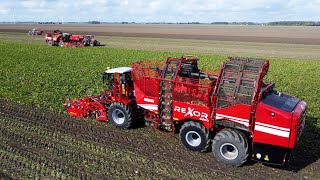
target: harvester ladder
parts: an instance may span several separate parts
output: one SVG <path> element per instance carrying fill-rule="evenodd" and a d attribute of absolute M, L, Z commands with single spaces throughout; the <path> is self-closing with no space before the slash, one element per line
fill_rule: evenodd
<path fill-rule="evenodd" d="M 171 128 L 172 122 L 172 82 L 171 80 L 175 80 L 174 79 L 177 73 L 179 64 L 180 64 L 180 61 L 174 60 L 168 60 L 165 67 L 164 71 L 162 73 L 162 79 L 160 83 L 160 99 L 159 103 L 160 103 L 159 107 L 160 117 L 160 125 L 169 128 Z"/>
<path fill-rule="evenodd" d="M 121 74 L 119 73 L 114 73 L 114 85 L 113 89 L 114 95 L 112 96 L 120 98 L 122 97 L 121 77 Z"/>
<path fill-rule="evenodd" d="M 231 58 L 226 62 L 223 65 L 217 90 L 216 94 L 217 96 L 216 107 L 219 108 L 225 107 L 232 106 L 236 104 L 246 104 L 251 105 L 254 97 L 256 87 L 259 80 L 260 75 L 262 66 L 264 65 L 264 61 L 252 59 L 242 58 Z"/>

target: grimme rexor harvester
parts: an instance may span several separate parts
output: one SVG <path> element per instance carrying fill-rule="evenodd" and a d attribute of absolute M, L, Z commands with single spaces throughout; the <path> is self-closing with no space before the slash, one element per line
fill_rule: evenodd
<path fill-rule="evenodd" d="M 50 46 L 54 46 L 57 45 L 63 47 L 82 47 L 84 46 L 82 42 L 84 39 L 84 35 L 73 35 L 69 33 L 62 33 L 61 31 L 57 30 L 53 31 L 55 32 L 49 32 L 45 34 L 45 39 L 46 43 Z"/>
<path fill-rule="evenodd" d="M 80 117 L 90 117 L 102 121 L 109 121 L 117 128 L 130 128 L 137 119 L 138 115 L 143 114 L 145 122 L 151 122 L 159 128 L 165 131 L 179 132 L 181 142 L 188 149 L 196 151 L 205 151 L 211 147 L 214 156 L 218 162 L 228 165 L 240 166 L 250 159 L 273 164 L 283 165 L 288 162 L 299 138 L 304 128 L 306 113 L 306 102 L 274 90 L 275 83 L 265 83 L 262 78 L 268 73 L 269 61 L 244 58 L 231 58 L 222 65 L 219 73 L 211 74 L 201 72 L 198 68 L 198 57 L 189 57 L 173 58 L 169 57 L 165 62 L 159 65 L 159 61 L 142 61 L 133 63 L 131 67 L 123 67 L 111 69 L 104 72 L 103 78 L 109 88 L 100 95 L 67 102 L 65 105 L 70 115 Z"/>

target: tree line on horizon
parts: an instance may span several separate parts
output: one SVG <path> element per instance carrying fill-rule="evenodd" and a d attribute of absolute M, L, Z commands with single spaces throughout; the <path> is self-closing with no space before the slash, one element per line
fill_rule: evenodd
<path fill-rule="evenodd" d="M 94 24 L 204 24 L 223 25 L 250 25 L 279 26 L 320 26 L 320 21 L 279 21 L 263 23 L 251 22 L 213 22 L 209 23 L 191 22 L 178 22 L 174 23 L 170 22 L 143 22 L 145 23 L 137 22 L 102 22 L 98 21 L 80 22 L 35 22 L 29 21 L 27 22 L 0 22 L 0 24 L 34 24 L 32 23 L 41 24 L 77 24 L 81 23 Z"/>
<path fill-rule="evenodd" d="M 320 21 L 276 21 L 274 22 L 261 23 L 249 22 L 213 22 L 210 24 L 223 25 L 260 25 L 275 26 L 279 26 L 283 25 L 284 26 L 320 26 Z"/>
<path fill-rule="evenodd" d="M 320 26 L 320 21 L 276 21 L 274 22 L 261 23 L 251 22 L 214 22 L 208 24 L 221 25 L 257 25 L 276 26 Z M 116 22 L 114 23 L 127 24 L 207 24 L 209 23 L 191 22 L 181 22 L 171 23 L 165 22 L 149 22 L 145 23 L 129 22 Z M 87 22 L 90 24 L 105 24 L 109 22 L 92 21 Z"/>

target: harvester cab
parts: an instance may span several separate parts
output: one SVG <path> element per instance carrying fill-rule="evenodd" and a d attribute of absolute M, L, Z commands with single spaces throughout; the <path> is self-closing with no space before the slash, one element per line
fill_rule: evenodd
<path fill-rule="evenodd" d="M 90 41 L 93 40 L 94 40 L 94 36 L 92 35 L 85 35 L 85 37 L 84 38 Z"/>
<path fill-rule="evenodd" d="M 62 35 L 64 43 L 65 42 L 69 42 L 70 40 L 70 38 L 71 34 L 69 33 L 63 33 Z"/>
<path fill-rule="evenodd" d="M 108 90 L 110 90 L 114 89 L 115 85 L 119 84 L 120 88 L 120 91 L 122 95 L 127 95 L 125 94 L 132 96 L 132 95 L 131 91 L 130 94 L 128 91 L 133 89 L 133 83 L 131 73 L 132 68 L 130 67 L 118 67 L 120 68 L 115 68 L 106 70 L 102 75 L 102 79 L 104 84 L 106 84 Z"/>

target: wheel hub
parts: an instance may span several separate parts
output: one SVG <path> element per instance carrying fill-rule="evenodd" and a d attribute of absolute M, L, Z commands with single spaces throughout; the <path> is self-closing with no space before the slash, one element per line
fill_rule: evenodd
<path fill-rule="evenodd" d="M 123 124 L 125 120 L 125 117 L 123 112 L 117 109 L 112 112 L 112 117 L 115 123 L 119 124 Z"/>
<path fill-rule="evenodd" d="M 199 134 L 200 133 L 198 133 L 195 131 L 188 131 L 190 132 L 186 133 L 185 137 L 188 144 L 191 146 L 195 147 L 200 145 L 201 143 L 201 138 Z"/>
<path fill-rule="evenodd" d="M 220 148 L 220 153 L 225 159 L 232 160 L 236 158 L 237 158 L 239 153 L 237 147 L 230 143 L 225 143 L 221 145 Z"/>

